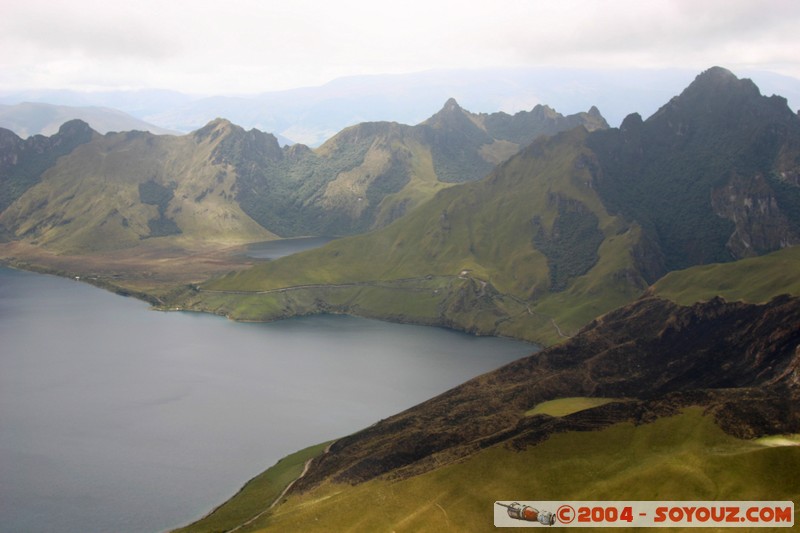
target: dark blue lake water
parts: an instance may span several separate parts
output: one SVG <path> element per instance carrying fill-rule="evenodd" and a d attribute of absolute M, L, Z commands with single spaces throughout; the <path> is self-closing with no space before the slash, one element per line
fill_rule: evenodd
<path fill-rule="evenodd" d="M 468 379 L 533 351 L 533 345 L 504 339 L 475 337 L 441 329 L 392 324 L 342 316 L 319 316 L 267 324 L 237 323 L 211 315 L 154 312 L 144 303 L 67 279 L 0 268 L 0 529 L 4 532 L 154 532 L 176 527 L 196 519 L 237 491 L 247 480 L 293 451 L 350 433 L 437 394 Z"/>

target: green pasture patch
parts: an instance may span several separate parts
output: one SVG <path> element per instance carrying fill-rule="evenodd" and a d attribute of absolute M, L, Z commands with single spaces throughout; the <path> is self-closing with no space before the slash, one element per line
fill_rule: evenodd
<path fill-rule="evenodd" d="M 794 246 L 763 256 L 744 259 L 730 263 L 721 263 L 698 266 L 679 271 L 671 272 L 656 282 L 652 288 L 655 295 L 669 299 L 681 305 L 690 305 L 699 301 L 707 301 L 719 295 L 729 301 L 745 301 L 751 303 L 764 303 L 781 294 L 800 295 L 800 246 Z"/>
<path fill-rule="evenodd" d="M 567 415 L 601 406 L 616 401 L 625 401 L 620 399 L 610 398 L 578 397 L 570 397 L 543 402 L 537 405 L 533 408 L 525 412 L 525 416 L 532 416 L 540 414 L 556 417 L 562 417 Z"/>

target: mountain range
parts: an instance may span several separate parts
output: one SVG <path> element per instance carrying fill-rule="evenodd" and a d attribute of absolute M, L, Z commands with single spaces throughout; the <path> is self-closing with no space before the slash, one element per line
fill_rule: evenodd
<path fill-rule="evenodd" d="M 0 92 L 0 104 L 17 104 L 21 102 L 37 102 L 82 107 L 91 106 L 117 109 L 158 126 L 186 133 L 200 128 L 217 117 L 223 117 L 247 129 L 254 128 L 273 133 L 282 145 L 297 142 L 316 147 L 346 127 L 363 122 L 389 121 L 415 125 L 433 114 L 447 98 L 453 97 L 468 109 L 483 112 L 505 111 L 510 114 L 530 109 L 537 104 L 547 104 L 568 115 L 597 105 L 611 125 L 616 126 L 632 111 L 648 116 L 691 81 L 697 72 L 689 69 L 594 69 L 531 67 L 521 68 L 450 70 L 435 70 L 408 74 L 356 76 L 337 79 L 321 86 L 266 92 L 260 94 L 201 96 L 162 90 L 93 91 L 43 90 Z M 765 71 L 743 70 L 740 74 L 753 79 L 765 94 L 779 94 L 787 98 L 792 109 L 800 109 L 800 81 Z"/>
<path fill-rule="evenodd" d="M 89 124 L 92 129 L 102 134 L 112 131 L 118 132 L 135 130 L 148 132 L 159 135 L 178 134 L 178 132 L 157 126 L 139 119 L 121 111 L 109 108 L 94 106 L 86 106 L 80 107 L 48 104 L 44 103 L 25 102 L 14 105 L 0 105 L 0 127 L 10 130 L 22 138 L 38 135 L 50 136 L 58 132 L 61 125 L 73 119 L 79 119 Z"/>
<path fill-rule="evenodd" d="M 209 282 L 187 296 L 184 306 L 210 309 L 234 317 L 254 320 L 329 310 L 454 327 L 484 334 L 503 334 L 549 344 L 576 331 L 595 317 L 631 300 L 665 273 L 694 265 L 733 260 L 774 251 L 800 242 L 800 120 L 780 96 L 764 97 L 750 80 L 739 79 L 726 69 L 712 68 L 699 75 L 687 88 L 646 120 L 633 113 L 617 128 L 592 131 L 580 128 L 537 140 L 491 172 L 486 178 L 443 190 L 421 207 L 386 228 Z"/>
<path fill-rule="evenodd" d="M 597 109 L 564 117 L 545 105 L 520 113 L 471 114 L 450 98 L 435 115 L 415 126 L 373 121 L 346 128 L 315 150 L 303 145 L 281 146 L 273 135 L 218 119 L 186 136 L 157 136 L 145 132 L 97 133 L 80 121 L 67 122 L 55 136 L 24 139 L 0 129 L 3 192 L 0 219 L 4 239 L 61 257 L 92 257 L 101 263 L 128 249 L 197 251 L 283 237 L 314 235 L 345 236 L 326 247 L 271 262 L 172 293 L 165 306 L 212 311 L 238 319 L 267 320 L 317 312 L 340 312 L 435 325 L 551 343 L 571 335 L 595 317 L 632 300 L 667 272 L 698 265 L 756 256 L 796 244 L 800 238 L 800 120 L 781 96 L 764 97 L 753 82 L 716 66 L 704 72 L 646 120 L 631 113 L 618 128 L 609 128 Z M 18 245 L 6 253 L 24 262 Z"/>
<path fill-rule="evenodd" d="M 3 202 L 0 206 L 0 223 L 12 236 L 61 253 L 86 253 L 136 247 L 149 238 L 169 238 L 171 244 L 189 248 L 197 241 L 233 244 L 301 235 L 346 235 L 386 225 L 453 183 L 476 180 L 538 136 L 549 135 L 580 125 L 593 129 L 608 127 L 595 107 L 585 113 L 565 117 L 542 105 L 518 114 L 471 114 L 450 99 L 439 113 L 415 127 L 392 123 L 365 123 L 345 129 L 315 151 L 301 144 L 281 148 L 275 137 L 254 129 L 247 131 L 221 118 L 186 136 L 159 136 L 144 132 L 97 134 L 81 121 L 68 121 L 54 137 L 21 139 L 11 131 L 0 129 L 4 145 Z"/>

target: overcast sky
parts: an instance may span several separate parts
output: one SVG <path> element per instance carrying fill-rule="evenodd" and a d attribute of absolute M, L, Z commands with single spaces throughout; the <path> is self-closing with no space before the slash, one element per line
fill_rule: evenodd
<path fill-rule="evenodd" d="M 0 90 L 43 88 L 96 89 L 164 88 L 199 94 L 251 93 L 321 84 L 338 77 L 362 74 L 401 73 L 442 68 L 530 66 L 607 67 L 677 67 L 701 70 L 713 65 L 768 70 L 800 78 L 800 1 L 796 0 L 406 0 L 402 2 L 342 0 L 214 0 L 0 0 Z"/>

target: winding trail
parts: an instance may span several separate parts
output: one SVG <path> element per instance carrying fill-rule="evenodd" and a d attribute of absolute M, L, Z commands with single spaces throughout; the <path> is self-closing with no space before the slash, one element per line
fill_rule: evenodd
<path fill-rule="evenodd" d="M 551 318 L 551 322 L 557 331 L 558 334 L 563 338 L 570 338 L 572 337 L 563 333 L 558 325 L 555 321 L 555 320 Z"/>
<path fill-rule="evenodd" d="M 316 457 L 313 457 L 305 461 L 303 469 L 299 476 L 289 483 L 283 490 L 270 504 L 266 509 L 248 520 L 232 529 L 226 531 L 223 533 L 233 533 L 255 522 L 274 508 L 283 498 L 296 482 L 305 476 L 309 469 L 312 462 Z M 329 453 L 331 446 L 337 441 L 333 441 L 325 448 L 320 456 Z"/>

